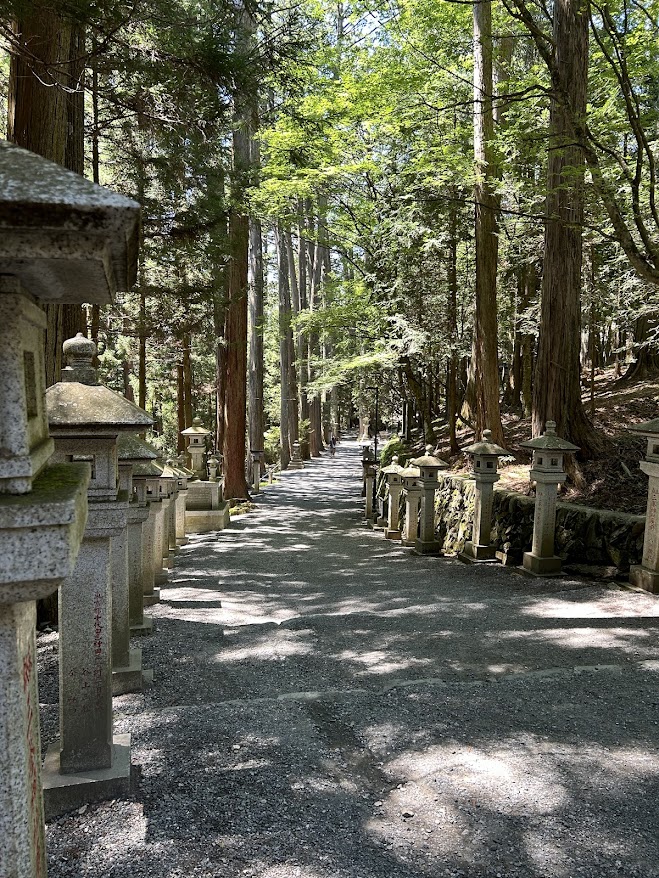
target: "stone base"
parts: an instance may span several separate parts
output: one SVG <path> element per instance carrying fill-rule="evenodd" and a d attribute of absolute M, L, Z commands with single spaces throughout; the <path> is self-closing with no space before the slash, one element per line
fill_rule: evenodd
<path fill-rule="evenodd" d="M 114 735 L 113 744 L 112 766 L 110 768 L 73 774 L 62 774 L 59 770 L 60 751 L 58 740 L 49 747 L 44 762 L 42 774 L 45 818 L 47 820 L 90 803 L 127 796 L 130 791 L 130 734 Z"/>
<path fill-rule="evenodd" d="M 561 574 L 561 558 L 556 556 L 548 557 L 543 557 L 537 556 L 530 552 L 525 552 L 523 556 L 523 569 L 528 573 L 535 576 L 555 576 Z"/>
<path fill-rule="evenodd" d="M 288 468 L 294 470 L 299 470 L 304 469 L 304 465 L 302 461 L 295 461 L 291 460 Z"/>
<path fill-rule="evenodd" d="M 644 590 L 654 594 L 659 594 L 659 572 L 653 571 L 640 565 L 635 565 L 630 568 L 629 581 L 634 585 Z"/>
<path fill-rule="evenodd" d="M 139 648 L 129 650 L 129 665 L 112 670 L 112 695 L 115 696 L 141 691 L 143 687 L 142 656 L 142 650 Z"/>
<path fill-rule="evenodd" d="M 373 522 L 373 529 L 379 530 L 387 528 L 387 519 L 383 517 L 378 516 Z"/>
<path fill-rule="evenodd" d="M 145 607 L 154 605 L 160 602 L 161 598 L 161 592 L 160 588 L 154 588 L 153 593 L 151 594 L 145 594 L 143 597 L 143 604 Z M 167 581 L 165 578 L 165 582 Z"/>
<path fill-rule="evenodd" d="M 143 617 L 143 622 L 139 625 L 130 625 L 130 636 L 147 636 L 153 634 L 153 619 L 150 617 Z"/>
<path fill-rule="evenodd" d="M 425 555 L 442 555 L 441 544 L 437 541 L 424 541 L 417 539 L 414 543 L 414 549 L 416 554 Z"/>
<path fill-rule="evenodd" d="M 230 519 L 230 511 L 228 502 L 222 502 L 218 509 L 202 510 L 186 510 L 185 525 L 186 533 L 207 533 L 221 530 L 228 526 Z"/>
<path fill-rule="evenodd" d="M 478 545 L 469 541 L 465 543 L 464 550 L 457 555 L 458 559 L 464 563 L 474 563 L 478 564 L 483 563 L 500 563 L 495 550 L 493 546 Z"/>
<path fill-rule="evenodd" d="M 400 540 L 401 536 L 401 531 L 398 529 L 394 530 L 394 529 L 385 528 L 384 533 L 384 538 L 391 540 Z"/>
<path fill-rule="evenodd" d="M 512 550 L 508 551 L 496 551 L 496 557 L 503 566 L 519 566 L 522 562 L 522 553 L 518 550 Z"/>
<path fill-rule="evenodd" d="M 416 544 L 416 539 L 410 539 L 412 540 L 405 539 L 401 537 L 401 546 L 412 548 L 414 548 Z"/>
<path fill-rule="evenodd" d="M 177 546 L 180 547 L 184 546 L 184 545 L 188 544 L 189 540 L 185 537 L 177 537 L 176 540 Z"/>

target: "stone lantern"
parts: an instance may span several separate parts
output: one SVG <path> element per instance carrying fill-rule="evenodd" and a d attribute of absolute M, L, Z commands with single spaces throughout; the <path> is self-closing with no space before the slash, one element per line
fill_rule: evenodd
<path fill-rule="evenodd" d="M 144 616 L 144 598 L 145 582 L 150 581 L 150 592 L 153 593 L 154 580 L 153 555 L 153 517 L 151 513 L 151 505 L 147 495 L 146 480 L 143 467 L 156 460 L 159 452 L 148 443 L 135 435 L 119 436 L 118 445 L 118 456 L 120 467 L 127 462 L 131 465 L 132 498 L 129 505 L 128 522 L 129 617 L 130 636 L 151 634 L 153 629 L 152 619 Z"/>
<path fill-rule="evenodd" d="M 403 487 L 401 474 L 404 470 L 398 463 L 399 457 L 394 454 L 391 464 L 381 470 L 386 478 L 388 489 L 388 516 L 384 534 L 385 539 L 400 539 L 401 535 L 399 527 L 399 509 L 400 495 Z"/>
<path fill-rule="evenodd" d="M 213 482 L 217 481 L 220 462 L 218 458 L 213 454 L 208 459 L 208 475 L 209 481 Z"/>
<path fill-rule="evenodd" d="M 483 430 L 483 440 L 464 449 L 472 458 L 472 472 L 475 483 L 475 498 L 471 541 L 466 542 L 463 551 L 458 555 L 459 559 L 468 563 L 496 561 L 496 550 L 490 543 L 494 484 L 500 479 L 497 470 L 498 458 L 509 453 L 504 449 L 491 441 L 491 430 Z"/>
<path fill-rule="evenodd" d="M 59 597 L 60 739 L 49 750 L 45 762 L 44 787 L 47 814 L 55 815 L 83 803 L 111 798 L 128 791 L 130 778 L 130 735 L 112 736 L 112 587 L 122 593 L 121 602 L 128 617 L 127 585 L 127 552 L 128 494 L 118 491 L 117 439 L 120 433 L 145 431 L 153 422 L 149 415 L 121 395 L 98 383 L 92 363 L 96 345 L 80 335 L 63 346 L 70 365 L 62 371 L 62 381 L 48 388 L 46 397 L 49 426 L 55 441 L 55 461 L 87 461 L 92 469 L 88 492 L 89 513 L 83 541 L 74 571 L 63 585 Z M 126 555 L 119 564 L 117 560 L 119 550 Z"/>
<path fill-rule="evenodd" d="M 186 544 L 189 541 L 185 535 L 185 523 L 186 497 L 188 489 L 188 482 L 189 472 L 179 465 L 178 459 L 171 459 L 167 461 L 166 467 L 173 475 L 177 480 L 177 492 L 175 508 L 175 521 L 174 534 L 176 545 L 179 547 Z"/>
<path fill-rule="evenodd" d="M 201 480 L 205 480 L 207 474 L 204 460 L 206 451 L 206 437 L 211 435 L 210 431 L 203 427 L 201 419 L 195 416 L 192 426 L 180 432 L 187 444 L 187 451 L 191 460 L 191 468 L 196 476 Z"/>
<path fill-rule="evenodd" d="M 47 466 L 54 446 L 49 438 L 44 400 L 46 373 L 43 353 L 46 318 L 38 304 L 110 303 L 116 288 L 128 289 L 135 279 L 140 205 L 96 185 L 82 177 L 12 144 L 0 141 L 0 348 L 2 355 L 0 389 L 0 673 L 0 875 L 40 878 L 46 874 L 35 636 L 37 599 L 45 598 L 66 582 L 75 564 L 85 527 L 90 463 Z"/>
<path fill-rule="evenodd" d="M 300 442 L 296 440 L 293 442 L 291 459 L 289 463 L 289 469 L 304 469 L 304 464 L 302 458 L 301 451 Z"/>
<path fill-rule="evenodd" d="M 144 532 L 143 573 L 143 607 L 152 606 L 160 601 L 160 585 L 163 581 L 162 552 L 162 532 L 164 524 L 164 513 L 160 491 L 160 479 L 163 469 L 156 459 L 147 459 L 133 466 L 133 481 L 142 487 L 148 505 L 149 513 Z"/>
<path fill-rule="evenodd" d="M 373 504 L 374 482 L 377 470 L 373 453 L 370 447 L 364 447 L 361 460 L 363 471 L 363 488 L 365 499 L 365 519 L 370 522 L 373 515 Z"/>
<path fill-rule="evenodd" d="M 649 476 L 647 507 L 642 560 L 642 564 L 631 566 L 629 578 L 634 585 L 652 593 L 659 593 L 659 455 L 659 418 L 651 421 L 630 426 L 628 429 L 646 438 L 647 442 L 646 458 L 640 465 L 641 470 Z"/>
<path fill-rule="evenodd" d="M 564 454 L 579 451 L 578 447 L 556 435 L 554 421 L 547 421 L 544 435 L 520 444 L 532 451 L 532 466 L 529 477 L 536 483 L 536 493 L 532 550 L 523 554 L 523 566 L 526 571 L 534 575 L 543 576 L 560 574 L 562 560 L 554 554 L 556 506 L 558 485 L 565 481 L 567 475 L 563 469 Z"/>
<path fill-rule="evenodd" d="M 173 565 L 173 554 L 178 551 L 175 536 L 175 520 L 176 498 L 178 491 L 178 482 L 172 470 L 161 463 L 162 468 L 159 486 L 159 491 L 162 503 L 163 515 L 163 525 L 161 536 L 162 573 L 156 575 L 156 583 L 161 585 L 166 583 L 169 575 L 168 571 Z"/>
<path fill-rule="evenodd" d="M 415 551 L 419 554 L 441 554 L 441 545 L 435 538 L 435 510 L 434 505 L 435 491 L 438 486 L 438 472 L 449 467 L 443 460 L 434 455 L 432 445 L 426 445 L 426 454 L 411 461 L 412 465 L 419 468 L 418 481 L 422 489 L 420 534 L 415 543 Z"/>
<path fill-rule="evenodd" d="M 422 489 L 419 483 L 420 469 L 414 466 L 408 466 L 400 472 L 402 486 L 405 496 L 405 526 L 401 538 L 401 544 L 410 547 L 414 546 L 417 538 L 419 518 L 419 511 L 422 493 Z"/>

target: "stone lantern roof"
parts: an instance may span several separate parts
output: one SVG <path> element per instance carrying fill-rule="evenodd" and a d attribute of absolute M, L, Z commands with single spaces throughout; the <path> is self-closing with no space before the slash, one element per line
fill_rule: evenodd
<path fill-rule="evenodd" d="M 180 432 L 182 436 L 207 436 L 211 434 L 211 432 L 203 426 L 201 419 L 199 417 L 195 417 L 192 422 L 192 426 Z"/>
<path fill-rule="evenodd" d="M 409 465 L 402 469 L 400 474 L 402 479 L 409 479 L 416 478 L 420 476 L 420 469 L 415 466 Z"/>
<path fill-rule="evenodd" d="M 119 437 L 117 444 L 118 459 L 121 461 L 132 462 L 139 462 L 157 460 L 159 455 L 157 450 L 147 442 L 136 435 L 132 434 L 124 434 Z"/>
<path fill-rule="evenodd" d="M 574 452 L 579 450 L 579 447 L 556 435 L 556 422 L 547 420 L 544 434 L 540 436 L 524 442 L 520 443 L 521 447 L 536 451 Z"/>
<path fill-rule="evenodd" d="M 439 470 L 448 468 L 448 464 L 440 458 L 434 455 L 432 445 L 428 444 L 425 449 L 425 454 L 418 458 L 411 460 L 410 463 L 414 466 L 425 469 L 432 469 Z"/>
<path fill-rule="evenodd" d="M 388 466 L 381 469 L 381 472 L 386 475 L 393 474 L 402 474 L 403 469 L 398 463 L 399 458 L 397 455 L 393 455 L 392 462 Z"/>
<path fill-rule="evenodd" d="M 135 464 L 133 470 L 133 475 L 142 478 L 161 478 L 163 471 L 163 466 L 154 460 L 140 462 Z"/>
<path fill-rule="evenodd" d="M 109 303 L 117 289 L 128 289 L 136 279 L 140 208 L 138 203 L 89 181 L 84 177 L 6 141 L 0 141 L 0 272 L 15 275 L 31 295 L 44 302 L 81 303 Z"/>
<path fill-rule="evenodd" d="M 68 431 L 78 434 L 88 432 L 97 435 L 105 433 L 116 434 L 124 430 L 133 432 L 150 427 L 154 421 L 147 413 L 121 395 L 98 383 L 96 373 L 91 364 L 96 347 L 79 333 L 76 338 L 65 343 L 64 350 L 72 364 L 62 370 L 64 380 L 48 388 L 46 392 L 49 427 L 61 436 Z"/>
<path fill-rule="evenodd" d="M 491 430 L 484 430 L 482 441 L 477 442 L 463 449 L 464 453 L 476 456 L 496 456 L 498 457 L 508 455 L 508 451 L 495 443 L 491 441 Z"/>
<path fill-rule="evenodd" d="M 627 427 L 628 430 L 639 434 L 646 437 L 653 437 L 659 435 L 659 418 L 650 421 L 634 424 Z"/>

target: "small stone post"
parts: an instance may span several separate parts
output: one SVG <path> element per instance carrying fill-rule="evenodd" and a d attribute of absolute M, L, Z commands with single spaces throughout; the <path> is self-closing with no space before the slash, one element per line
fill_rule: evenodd
<path fill-rule="evenodd" d="M 400 474 L 403 489 L 405 493 L 405 526 L 401 538 L 401 544 L 413 548 L 417 539 L 419 519 L 419 513 L 422 491 L 418 481 L 420 474 L 419 467 L 407 466 Z"/>
<path fill-rule="evenodd" d="M 643 547 L 642 564 L 631 566 L 629 578 L 634 585 L 652 593 L 659 593 L 659 418 L 651 421 L 634 425 L 628 428 L 635 433 L 642 435 L 647 439 L 646 459 L 640 465 L 641 470 L 649 476 L 647 507 Z"/>
<path fill-rule="evenodd" d="M 558 575 L 561 570 L 561 559 L 554 554 L 556 506 L 558 485 L 564 481 L 567 476 L 563 469 L 563 458 L 565 453 L 579 451 L 578 447 L 556 435 L 554 421 L 547 421 L 545 433 L 541 436 L 520 444 L 532 451 L 532 468 L 529 476 L 536 484 L 536 492 L 532 546 L 532 550 L 523 554 L 523 567 L 530 574 L 540 576 Z"/>
<path fill-rule="evenodd" d="M 209 481 L 213 482 L 217 481 L 220 462 L 218 458 L 214 455 L 211 455 L 208 459 L 208 475 Z"/>
<path fill-rule="evenodd" d="M 260 451 L 251 451 L 252 463 L 252 484 L 254 493 L 257 494 L 260 492 L 261 468 L 264 452 Z"/>
<path fill-rule="evenodd" d="M 113 620 L 112 608 L 113 562 L 120 580 L 121 606 L 128 627 L 127 577 L 127 554 L 128 494 L 118 491 L 117 440 L 120 433 L 145 431 L 153 422 L 149 415 L 119 394 L 97 383 L 96 371 L 92 365 L 96 345 L 79 334 L 63 346 L 68 365 L 62 372 L 62 381 L 48 388 L 46 397 L 49 425 L 55 441 L 55 461 L 82 460 L 90 462 L 92 471 L 88 492 L 88 521 L 76 566 L 59 593 L 60 740 L 49 749 L 45 760 L 44 783 L 46 814 L 52 816 L 91 801 L 98 801 L 128 792 L 130 783 L 130 735 L 112 736 L 112 640 Z M 117 543 L 122 542 L 122 559 L 118 561 Z"/>
<path fill-rule="evenodd" d="M 376 468 L 373 454 L 369 448 L 365 448 L 362 458 L 362 464 L 364 476 L 365 508 L 365 518 L 370 524 L 373 514 L 373 491 L 374 481 L 376 474 Z"/>
<path fill-rule="evenodd" d="M 162 543 L 162 535 L 161 531 L 163 518 L 162 501 L 160 495 L 160 476 L 162 472 L 162 468 L 156 459 L 152 459 L 134 467 L 134 479 L 140 478 L 144 485 L 149 511 L 149 516 L 146 523 L 144 533 L 143 590 L 143 607 L 152 606 L 160 601 L 160 589 L 159 584 L 162 580 L 163 571 L 160 547 Z M 156 574 L 160 577 L 157 585 Z"/>
<path fill-rule="evenodd" d="M 411 461 L 412 465 L 418 467 L 420 473 L 418 481 L 422 489 L 420 534 L 415 543 L 415 551 L 419 554 L 441 554 L 441 545 L 435 538 L 435 508 L 434 503 L 435 491 L 438 486 L 438 470 L 448 468 L 447 464 L 439 458 L 433 455 L 433 449 L 431 445 L 427 445 L 425 455 Z"/>
<path fill-rule="evenodd" d="M 185 534 L 185 526 L 186 500 L 188 488 L 188 471 L 181 467 L 177 459 L 172 459 L 167 462 L 168 466 L 173 473 L 177 480 L 177 492 L 175 506 L 174 536 L 177 547 L 187 544 L 188 540 Z"/>
<path fill-rule="evenodd" d="M 490 543 L 494 484 L 500 479 L 497 470 L 498 458 L 507 454 L 506 450 L 491 441 L 491 430 L 483 430 L 483 440 L 464 449 L 472 458 L 472 472 L 475 483 L 475 497 L 472 532 L 472 539 L 466 542 L 463 550 L 458 556 L 459 560 L 469 563 L 496 562 L 496 550 Z"/>
<path fill-rule="evenodd" d="M 191 460 L 191 468 L 198 479 L 205 480 L 207 476 L 205 463 L 206 443 L 206 437 L 210 435 L 210 431 L 203 427 L 201 419 L 196 416 L 193 420 L 192 426 L 182 431 L 181 434 L 187 443 L 187 451 Z"/>
<path fill-rule="evenodd" d="M 404 470 L 398 463 L 399 457 L 394 454 L 391 464 L 383 469 L 382 471 L 386 478 L 387 482 L 389 499 L 388 502 L 388 518 L 384 532 L 384 538 L 395 540 L 402 538 L 399 526 L 399 511 L 400 495 L 403 487 L 401 474 Z"/>

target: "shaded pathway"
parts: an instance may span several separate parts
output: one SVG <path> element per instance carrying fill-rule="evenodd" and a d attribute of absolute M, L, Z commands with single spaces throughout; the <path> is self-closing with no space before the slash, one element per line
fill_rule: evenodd
<path fill-rule="evenodd" d="M 181 551 L 161 604 L 153 609 L 158 632 L 142 642 L 145 666 L 155 668 L 156 684 L 146 694 L 115 698 L 118 730 L 133 733 L 134 795 L 132 801 L 93 806 L 50 827 L 50 875 L 258 876 L 262 878 L 369 878 L 373 876 L 659 876 L 659 725 L 659 601 L 651 596 L 568 580 L 536 581 L 497 567 L 467 567 L 454 560 L 421 558 L 387 542 L 361 522 L 359 457 L 356 445 L 344 443 L 334 459 L 313 460 L 303 471 L 290 472 L 259 498 L 257 511 L 236 521 L 217 538 L 200 535 Z M 53 723 L 53 705 L 45 709 L 46 738 Z"/>

